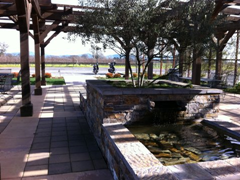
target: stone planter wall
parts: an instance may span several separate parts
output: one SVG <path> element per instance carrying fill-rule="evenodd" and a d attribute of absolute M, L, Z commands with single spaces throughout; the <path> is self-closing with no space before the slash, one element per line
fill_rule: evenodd
<path fill-rule="evenodd" d="M 148 105 L 149 101 L 167 101 L 180 100 L 186 104 L 186 111 L 182 112 L 182 119 L 193 119 L 201 117 L 210 118 L 218 116 L 218 106 L 220 99 L 221 90 L 213 89 L 137 89 L 115 88 L 103 81 L 93 80 L 89 80 L 87 83 L 87 90 L 86 97 L 82 91 L 80 94 L 80 105 L 85 114 L 85 115 L 99 145 L 108 163 L 108 165 L 115 179 L 151 179 L 151 177 L 156 177 L 156 179 L 177 179 L 171 173 L 168 168 L 164 167 L 141 143 L 137 141 L 131 133 L 122 125 L 136 121 L 138 121 L 145 114 L 148 109 Z M 206 176 L 204 172 L 202 176 Z"/>
<path fill-rule="evenodd" d="M 218 105 L 220 101 L 221 90 L 205 88 L 205 89 L 162 89 L 126 88 L 119 88 L 113 87 L 104 81 L 94 80 L 87 80 L 87 102 L 83 102 L 87 118 L 91 127 L 95 133 L 96 137 L 101 137 L 101 125 L 107 123 L 119 123 L 123 124 L 130 123 L 141 120 L 147 112 L 149 108 L 149 101 L 180 101 L 184 103 L 187 110 L 180 113 L 182 119 L 212 118 L 217 117 L 218 113 Z"/>

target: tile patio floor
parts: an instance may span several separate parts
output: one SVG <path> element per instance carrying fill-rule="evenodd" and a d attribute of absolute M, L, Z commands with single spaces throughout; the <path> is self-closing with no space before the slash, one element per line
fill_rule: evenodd
<path fill-rule="evenodd" d="M 111 180 L 112 177 L 106 163 L 98 146 L 79 107 L 79 90 L 84 87 L 80 85 L 68 85 L 64 86 L 53 86 L 43 87 L 43 96 L 36 96 L 32 95 L 32 101 L 34 112 L 33 117 L 20 117 L 19 109 L 21 105 L 21 95 L 16 86 L 10 93 L 16 95 L 4 105 L 0 107 L 0 152 L 1 174 L 2 180 L 9 179 L 15 180 L 50 179 L 55 179 L 59 180 L 63 179 L 72 180 L 70 179 L 99 180 Z M 7 97 L 2 97 L 1 100 Z"/>
<path fill-rule="evenodd" d="M 19 88 L 15 87 L 9 92 L 15 96 L 0 107 L 0 153 L 1 175 L 2 180 L 36 180 L 40 179 L 55 180 L 109 180 L 113 179 L 93 136 L 83 115 L 79 108 L 79 92 L 83 86 L 81 85 L 67 85 L 65 86 L 49 86 L 43 87 L 43 96 L 36 96 L 32 95 L 32 101 L 34 109 L 34 113 L 32 117 L 20 117 L 19 110 L 21 103 L 21 96 Z M 234 95 L 228 94 L 221 100 L 219 117 L 216 121 L 221 125 L 229 126 L 233 130 L 240 132 L 240 95 Z M 7 94 L 0 97 L 0 104 L 10 97 Z"/>

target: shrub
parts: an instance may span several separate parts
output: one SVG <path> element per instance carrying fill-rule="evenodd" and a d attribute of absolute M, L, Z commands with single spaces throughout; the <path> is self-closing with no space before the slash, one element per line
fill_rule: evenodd
<path fill-rule="evenodd" d="M 238 82 L 235 86 L 236 89 L 239 90 L 240 90 L 240 82 Z"/>
<path fill-rule="evenodd" d="M 18 76 L 18 72 L 14 72 L 12 73 L 14 78 L 17 78 Z"/>
<path fill-rule="evenodd" d="M 120 78 L 121 76 L 121 74 L 117 73 L 118 74 L 114 74 L 113 78 Z"/>
<path fill-rule="evenodd" d="M 113 78 L 113 73 L 107 73 L 106 76 L 108 78 Z"/>
<path fill-rule="evenodd" d="M 47 78 L 51 78 L 52 77 L 51 73 L 45 73 L 45 77 Z"/>
<path fill-rule="evenodd" d="M 139 75 L 136 73 L 134 73 L 132 74 L 134 78 L 135 78 Z"/>

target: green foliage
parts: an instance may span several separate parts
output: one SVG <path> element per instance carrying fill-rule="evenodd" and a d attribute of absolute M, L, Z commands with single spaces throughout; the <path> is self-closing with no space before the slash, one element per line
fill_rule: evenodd
<path fill-rule="evenodd" d="M 92 6 L 99 8 L 87 9 L 84 14 L 76 18 L 76 29 L 68 35 L 81 36 L 84 40 L 84 42 L 89 42 L 93 41 L 99 43 L 99 42 L 103 43 L 103 48 L 107 47 L 113 49 L 119 54 L 125 56 L 127 62 L 126 66 L 129 66 L 129 70 L 131 74 L 132 82 L 134 86 L 143 86 L 144 76 L 148 66 L 154 57 L 159 57 L 163 56 L 163 51 L 172 45 L 176 47 L 180 54 L 188 49 L 192 52 L 193 48 L 195 53 L 194 60 L 203 55 L 204 51 L 209 47 L 216 24 L 211 18 L 214 7 L 214 1 L 205 0 L 201 1 L 194 0 L 183 3 L 181 3 L 177 0 L 168 1 L 162 0 L 150 0 L 146 1 L 132 0 L 111 0 L 113 1 L 105 0 L 100 1 L 96 0 L 87 1 Z M 138 78 L 136 85 L 133 77 L 129 57 L 131 53 L 136 56 L 139 75 Z M 145 68 L 141 68 L 143 63 L 145 64 Z M 142 57 L 145 56 L 145 62 Z"/>
<path fill-rule="evenodd" d="M 224 89 L 225 92 L 231 93 L 240 94 L 240 82 L 238 82 L 234 87 L 230 88 Z"/>
<path fill-rule="evenodd" d="M 64 78 L 60 77 L 58 78 L 46 78 L 46 81 L 47 85 L 62 85 L 66 84 Z M 30 83 L 31 85 L 35 85 L 35 78 L 31 77 L 33 78 L 30 78 Z M 20 85 L 21 83 L 21 79 L 20 82 L 17 83 L 17 81 L 16 83 L 17 78 L 13 78 L 13 80 L 15 83 L 12 85 Z"/>

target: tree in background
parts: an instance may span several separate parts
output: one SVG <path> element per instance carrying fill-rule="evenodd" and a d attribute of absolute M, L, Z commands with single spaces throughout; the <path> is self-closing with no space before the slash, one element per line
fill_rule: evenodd
<path fill-rule="evenodd" d="M 191 51 L 189 54 L 192 60 L 192 70 L 194 75 L 192 80 L 194 84 L 200 84 L 201 70 L 201 59 L 204 53 L 208 48 L 214 32 L 216 25 L 212 20 L 212 13 L 214 9 L 214 1 L 204 0 L 203 1 L 193 0 L 186 2 L 180 2 L 177 0 L 150 0 L 146 1 L 132 0 L 131 1 L 125 0 L 91 0 L 87 6 L 92 6 L 85 11 L 83 15 L 76 17 L 76 28 L 70 35 L 82 36 L 86 42 L 90 42 L 94 40 L 95 42 L 102 43 L 104 48 L 109 47 L 121 49 L 119 52 L 123 53 L 125 57 L 125 75 L 128 79 L 129 70 L 132 78 L 132 82 L 134 86 L 142 86 L 145 72 L 152 61 L 155 57 L 160 57 L 165 48 L 173 44 L 178 51 L 180 58 L 179 62 L 180 71 L 182 71 L 183 62 L 186 50 Z M 132 70 L 129 57 L 131 52 L 136 55 L 139 77 L 136 83 L 132 75 Z M 144 68 L 141 68 L 144 62 L 145 64 Z"/>
<path fill-rule="evenodd" d="M 200 84 L 201 72 L 201 68 L 202 58 L 206 50 L 208 50 L 212 40 L 212 37 L 215 31 L 216 25 L 219 21 L 218 20 L 212 21 L 212 15 L 214 8 L 214 1 L 205 0 L 201 1 L 196 0 L 192 0 L 187 3 L 177 6 L 173 10 L 174 14 L 178 14 L 180 18 L 172 19 L 175 28 L 172 32 L 171 41 L 175 46 L 179 53 L 179 68 L 181 75 L 183 72 L 183 67 L 186 50 L 187 51 L 191 50 L 192 68 L 192 74 L 194 74 L 192 81 L 195 84 Z"/>
<path fill-rule="evenodd" d="M 132 48 L 133 48 L 135 43 L 134 40 L 137 24 L 136 17 L 138 14 L 133 12 L 136 12 L 137 5 L 137 1 L 132 1 L 130 2 L 126 0 L 121 1 L 117 0 L 112 1 L 104 0 L 100 2 L 96 0 L 96 1 L 89 1 L 88 7 L 93 5 L 97 8 L 85 11 L 83 16 L 76 17 L 76 21 L 78 25 L 76 26 L 75 30 L 72 34 L 78 35 L 84 38 L 84 40 L 90 42 L 94 40 L 95 41 L 103 44 L 103 48 L 109 47 L 113 49 L 116 53 L 123 53 L 118 55 L 123 56 L 124 53 L 126 61 L 126 66 L 125 75 L 127 79 L 128 77 L 129 68 L 131 73 L 132 73 L 129 56 Z"/>
<path fill-rule="evenodd" d="M 0 56 L 2 56 L 6 51 L 8 47 L 9 46 L 5 43 L 1 43 L 0 41 Z"/>
<path fill-rule="evenodd" d="M 98 1 L 93 1 L 88 5 L 95 5 L 95 8 L 85 11 L 83 15 L 76 18 L 76 23 L 78 24 L 75 29 L 70 35 L 77 35 L 83 37 L 85 41 L 91 41 L 93 40 L 102 43 L 104 48 L 108 47 L 117 48 L 116 52 L 124 53 L 126 61 L 125 77 L 128 78 L 128 73 L 130 70 L 133 86 L 142 86 L 143 84 L 144 75 L 153 58 L 159 56 L 160 52 L 166 47 L 167 39 L 162 37 L 167 37 L 166 33 L 170 31 L 169 28 L 170 27 L 167 17 L 162 15 L 167 11 L 167 7 L 171 4 L 170 0 L 166 5 L 166 1 L 153 0 L 147 1 L 142 1 L 134 0 L 130 1 L 126 0 L 116 0 L 110 1 L 106 0 Z M 130 54 L 133 49 L 137 60 L 138 60 L 138 79 L 136 84 L 133 78 L 133 72 L 130 63 Z M 142 70 L 141 69 L 142 63 L 140 58 L 144 55 L 146 58 L 146 64 Z"/>

